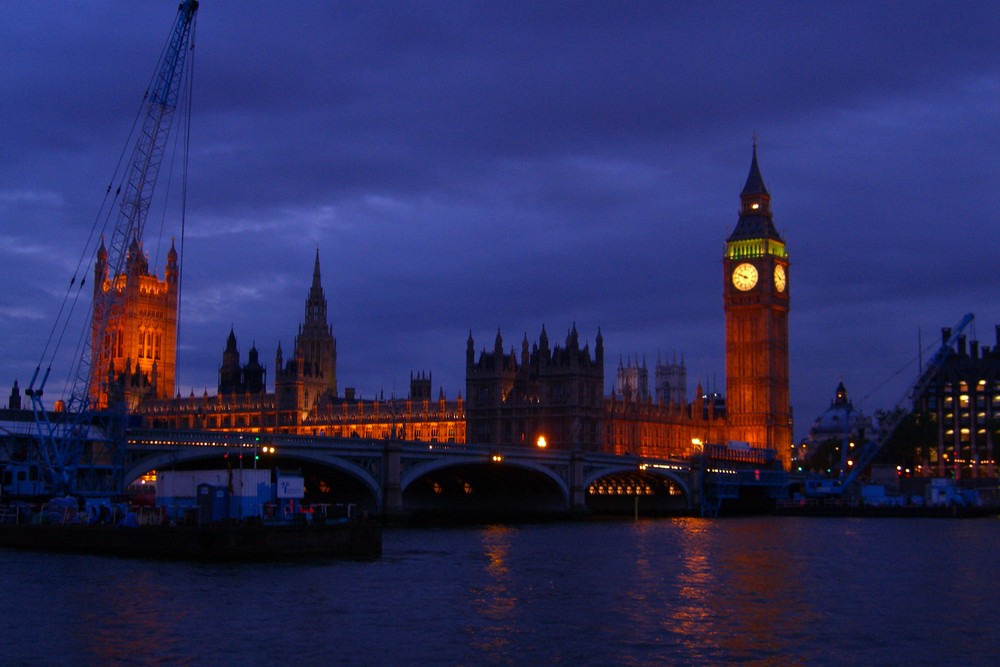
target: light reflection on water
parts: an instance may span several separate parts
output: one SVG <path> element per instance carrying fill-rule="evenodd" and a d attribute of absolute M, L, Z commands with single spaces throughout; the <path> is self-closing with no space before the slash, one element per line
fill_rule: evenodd
<path fill-rule="evenodd" d="M 175 655 L 182 646 L 183 636 L 175 629 L 187 613 L 182 609 L 171 609 L 162 604 L 171 593 L 164 588 L 163 580 L 147 571 L 133 570 L 129 579 L 112 579 L 92 587 L 74 589 L 74 595 L 79 598 L 74 604 L 80 611 L 79 620 L 69 627 L 84 655 L 91 656 L 100 664 L 124 664 L 151 646 L 155 646 L 164 658 Z M 118 614 L 107 614 L 107 609 L 113 609 L 127 599 L 132 603 Z M 160 664 L 170 664 L 166 660 Z"/>
<path fill-rule="evenodd" d="M 712 556 L 713 536 L 711 532 L 712 523 L 702 520 L 688 519 L 677 521 L 680 547 L 677 587 L 679 599 L 669 618 L 665 620 L 663 629 L 677 635 L 680 644 L 690 656 L 701 658 L 717 652 L 718 647 L 714 636 L 706 630 L 714 620 L 715 613 L 702 593 L 710 587 L 713 575 Z"/>
<path fill-rule="evenodd" d="M 470 587 L 469 593 L 472 604 L 472 618 L 479 618 L 480 622 L 469 626 L 468 631 L 473 648 L 482 654 L 487 662 L 500 663 L 510 648 L 512 639 L 516 633 L 516 615 L 518 600 L 511 591 L 507 561 L 515 529 L 508 526 L 489 526 L 478 532 L 485 558 L 482 581 Z"/>
<path fill-rule="evenodd" d="M 774 665 L 883 665 L 996 664 L 994 625 L 1000 609 L 1000 584 L 995 574 L 1000 520 L 850 520 L 755 518 L 712 521 L 693 519 L 386 531 L 382 561 L 239 566 L 212 566 L 0 551 L 0 618 L 4 619 L 3 665 L 209 664 L 468 665 L 630 665 L 751 663 Z"/>

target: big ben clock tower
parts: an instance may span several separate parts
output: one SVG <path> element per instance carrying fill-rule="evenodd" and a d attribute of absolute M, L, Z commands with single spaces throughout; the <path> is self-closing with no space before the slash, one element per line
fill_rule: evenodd
<path fill-rule="evenodd" d="M 724 305 L 726 321 L 726 400 L 730 439 L 748 442 L 751 446 L 773 448 L 786 469 L 790 466 L 792 438 L 788 359 L 789 263 L 784 242 L 773 224 L 769 195 L 759 171 L 754 141 L 752 161 L 746 183 L 740 197 L 741 205 L 737 226 L 727 240 L 724 259 Z"/>

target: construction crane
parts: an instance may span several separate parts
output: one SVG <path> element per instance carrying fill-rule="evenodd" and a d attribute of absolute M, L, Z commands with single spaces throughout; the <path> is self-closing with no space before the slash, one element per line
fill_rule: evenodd
<path fill-rule="evenodd" d="M 198 0 L 184 0 L 180 6 L 161 59 L 143 103 L 142 121 L 131 151 L 124 177 L 115 190 L 119 209 L 108 235 L 107 264 L 110 284 L 94 292 L 91 330 L 81 336 L 80 352 L 75 359 L 69 396 L 60 412 L 50 413 L 43 405 L 44 390 L 52 369 L 51 361 L 43 373 L 39 364 L 25 393 L 31 399 L 38 437 L 38 464 L 41 468 L 41 490 L 50 495 L 69 493 L 100 495 L 113 495 L 123 491 L 124 449 L 124 405 L 108 404 L 102 397 L 109 393 L 100 389 L 108 380 L 108 362 L 92 348 L 105 339 L 105 332 L 115 331 L 123 294 L 114 286 L 125 269 L 129 246 L 134 241 L 141 241 L 146 220 L 178 101 L 188 53 L 192 48 Z M 60 332 L 55 338 L 57 347 L 63 336 Z"/>
<path fill-rule="evenodd" d="M 939 369 L 953 352 L 956 341 L 974 317 L 971 313 L 965 315 L 953 329 L 951 335 L 942 344 L 932 357 L 923 371 L 886 419 L 880 426 L 880 435 L 877 440 L 865 442 L 861 447 L 850 468 L 850 472 L 843 478 L 843 488 L 848 487 L 874 459 L 880 450 L 888 441 L 906 416 L 908 406 L 912 406 L 914 401 L 928 389 Z"/>
<path fill-rule="evenodd" d="M 965 329 L 974 320 L 974 315 L 970 313 L 965 315 L 952 330 L 950 335 L 940 346 L 921 373 L 880 426 L 880 434 L 877 439 L 867 441 L 860 446 L 856 455 L 847 466 L 842 465 L 839 478 L 834 480 L 809 480 L 806 487 L 807 495 L 823 495 L 836 496 L 845 492 L 871 463 L 882 448 L 892 437 L 896 430 L 905 418 L 914 401 L 928 389 L 942 365 L 953 352 L 956 343 Z M 842 460 L 846 460 L 847 437 L 845 439 Z M 850 422 L 847 418 L 845 428 L 850 429 Z"/>

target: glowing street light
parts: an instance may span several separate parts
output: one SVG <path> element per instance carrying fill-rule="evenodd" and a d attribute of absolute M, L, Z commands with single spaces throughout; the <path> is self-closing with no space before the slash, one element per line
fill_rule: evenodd
<path fill-rule="evenodd" d="M 547 447 L 547 441 L 544 435 L 538 437 L 537 443 L 537 447 L 543 449 Z"/>

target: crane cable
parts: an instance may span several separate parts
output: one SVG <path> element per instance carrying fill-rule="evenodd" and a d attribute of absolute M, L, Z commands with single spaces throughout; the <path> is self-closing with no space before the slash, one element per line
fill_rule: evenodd
<path fill-rule="evenodd" d="M 183 127 L 184 139 L 182 157 L 181 231 L 180 238 L 180 248 L 178 253 L 177 296 L 177 310 L 174 347 L 175 351 L 174 374 L 174 388 L 179 393 L 180 361 L 176 351 L 179 346 L 182 318 L 182 292 L 184 273 L 184 255 L 186 228 L 187 190 L 188 186 L 191 122 L 193 104 L 194 76 L 194 67 L 197 20 L 192 20 L 190 31 L 190 51 L 187 62 L 187 88 L 185 98 L 186 105 L 183 111 Z"/>
<path fill-rule="evenodd" d="M 36 377 L 43 364 L 51 370 L 69 328 L 76 306 L 80 299 L 86 282 L 86 267 L 90 259 L 98 250 L 94 238 L 103 238 L 108 229 L 128 174 L 127 163 L 128 156 L 133 152 L 137 131 L 145 114 L 151 91 L 158 74 L 158 68 L 153 71 L 139 105 L 125 143 L 119 155 L 99 208 L 91 224 L 89 232 L 41 353 L 35 373 Z M 67 390 L 75 393 L 74 377 L 79 378 L 82 366 L 86 361 L 87 338 L 90 328 L 84 325 L 80 329 L 69 374 L 63 388 L 63 396 Z M 169 36 L 161 51 L 157 62 L 161 62 L 170 46 Z M 93 301 L 87 311 L 92 319 Z M 194 70 L 189 63 L 188 74 Z M 190 118 L 190 105 L 188 105 L 188 121 Z M 194 46 L 192 33 L 191 51 Z M 188 157 L 185 150 L 185 166 Z M 193 32 L 195 22 L 190 26 Z M 121 266 L 113 268 L 120 271 Z M 77 285 L 77 278 L 82 275 Z"/>
<path fill-rule="evenodd" d="M 860 399 L 859 405 L 864 405 L 866 401 L 888 384 L 894 380 L 915 363 L 919 363 L 919 368 L 918 376 L 924 372 L 922 361 L 925 354 L 932 353 L 941 347 L 941 343 L 937 342 L 932 342 L 919 350 L 916 358 L 912 358 L 901 367 L 881 382 Z M 972 322 L 972 339 L 976 340 L 975 319 Z M 904 395 L 903 400 L 907 397 Z"/>
<path fill-rule="evenodd" d="M 79 274 L 91 255 L 90 248 L 103 214 L 104 222 L 100 227 L 102 234 L 106 228 L 114 205 L 121 190 L 121 184 L 111 196 L 112 188 L 121 171 L 124 160 L 130 146 L 143 110 L 148 93 L 147 89 L 129 133 L 127 141 L 120 154 L 110 181 L 107 186 L 99 208 L 91 225 L 89 234 L 85 243 L 47 339 L 39 360 L 39 366 L 45 363 L 46 357 L 50 366 L 61 345 L 66 326 L 71 318 L 72 310 L 66 316 L 66 322 L 63 321 L 63 313 Z M 52 352 L 52 356 L 47 356 L 61 322 L 63 326 Z M 86 281 L 86 274 L 81 280 L 75 301 L 79 298 L 79 294 Z"/>

